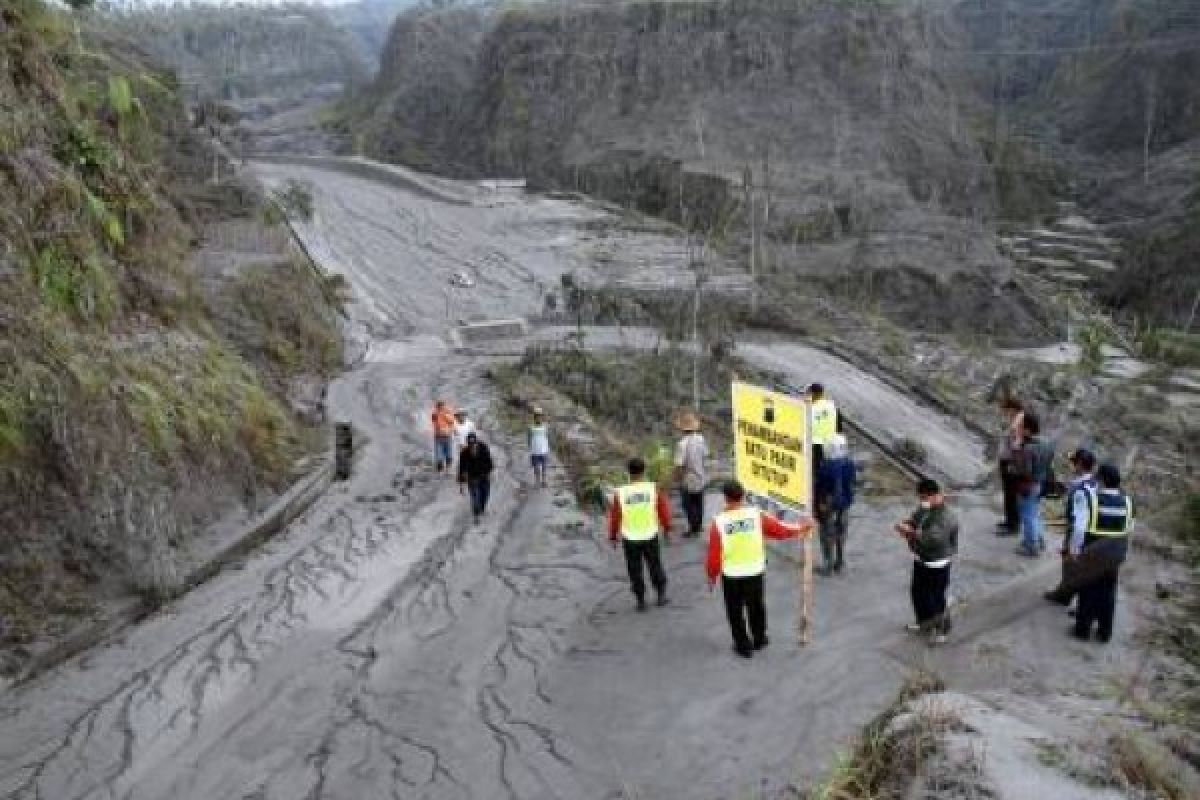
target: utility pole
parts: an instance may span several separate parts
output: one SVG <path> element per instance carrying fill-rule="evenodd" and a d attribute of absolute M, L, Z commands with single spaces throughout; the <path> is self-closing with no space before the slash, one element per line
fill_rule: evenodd
<path fill-rule="evenodd" d="M 756 196 L 752 168 L 747 166 L 745 173 L 745 178 L 751 227 L 751 299 L 752 313 L 757 313 L 758 305 L 758 294 L 757 290 L 758 274 L 758 235 L 756 213 Z"/>

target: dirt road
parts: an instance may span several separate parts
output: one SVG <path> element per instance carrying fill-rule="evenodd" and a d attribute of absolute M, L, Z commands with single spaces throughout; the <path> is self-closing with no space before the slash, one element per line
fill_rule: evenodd
<path fill-rule="evenodd" d="M 849 736 L 895 692 L 904 668 L 881 652 L 906 619 L 907 555 L 885 532 L 901 507 L 863 504 L 853 524 L 848 576 L 820 585 L 816 642 L 803 652 L 792 642 L 795 572 L 786 547 L 776 552 L 768 580 L 774 644 L 749 663 L 731 656 L 719 595 L 710 595 L 701 576 L 702 544 L 682 541 L 667 550 L 673 604 L 644 615 L 634 614 L 620 565 L 595 523 L 575 509 L 565 488 L 530 489 L 522 453 L 490 420 L 485 358 L 455 354 L 446 343 L 447 275 L 466 269 L 477 285 L 452 295 L 450 318 L 536 312 L 564 270 L 591 271 L 597 224 L 612 225 L 602 245 L 634 264 L 676 246 L 662 234 L 623 231 L 597 208 L 506 190 L 400 174 L 393 182 L 316 166 L 261 165 L 269 182 L 295 177 L 312 185 L 316 212 L 300 235 L 327 268 L 344 273 L 355 291 L 352 313 L 367 335 L 367 358 L 330 388 L 330 415 L 353 421 L 368 439 L 351 482 L 339 485 L 269 546 L 122 635 L 22 688 L 0 696 L 0 796 L 54 800 L 81 798 L 280 798 L 718 798 L 781 790 L 817 775 Z M 499 461 L 493 503 L 482 524 L 474 525 L 454 485 L 430 470 L 426 414 L 437 395 L 474 409 Z M 965 543 L 960 592 L 983 591 L 1017 572 L 994 569 L 1000 544 Z M 964 497 L 968 525 L 988 525 L 992 511 Z"/>

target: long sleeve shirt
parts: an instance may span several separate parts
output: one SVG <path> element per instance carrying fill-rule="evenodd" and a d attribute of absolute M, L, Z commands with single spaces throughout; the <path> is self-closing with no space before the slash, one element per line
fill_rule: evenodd
<path fill-rule="evenodd" d="M 1067 522 L 1070 527 L 1068 533 L 1068 554 L 1078 555 L 1082 550 L 1090 520 L 1090 504 L 1087 490 L 1083 488 L 1075 488 L 1072 495 L 1072 516 Z"/>
<path fill-rule="evenodd" d="M 786 523 L 766 513 L 761 513 L 763 535 L 768 539 L 782 540 L 804 536 L 813 530 L 814 524 L 811 519 L 806 519 L 795 525 Z M 722 571 L 723 552 L 721 536 L 714 520 L 709 527 L 709 537 L 706 561 L 706 571 L 710 584 L 715 583 Z M 731 504 L 726 506 L 727 511 L 741 507 L 741 504 Z"/>
<path fill-rule="evenodd" d="M 493 463 L 490 451 L 486 444 L 480 441 L 476 445 L 474 453 L 471 447 L 467 447 L 462 450 L 459 456 L 458 480 L 463 483 L 488 478 L 493 470 Z"/>
<path fill-rule="evenodd" d="M 665 493 L 661 489 L 657 491 L 656 512 L 660 528 L 664 536 L 669 535 L 671 524 L 671 512 L 669 502 Z M 620 535 L 622 516 L 621 504 L 614 499 L 608 507 L 608 532 L 610 541 L 616 541 Z"/>

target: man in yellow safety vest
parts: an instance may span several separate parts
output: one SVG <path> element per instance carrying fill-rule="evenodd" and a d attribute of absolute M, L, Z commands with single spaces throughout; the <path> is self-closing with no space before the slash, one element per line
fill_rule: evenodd
<path fill-rule="evenodd" d="M 645 480 L 645 462 L 639 458 L 633 458 L 627 464 L 630 483 L 616 489 L 608 513 L 609 538 L 615 548 L 619 537 L 622 542 L 632 591 L 636 599 L 638 612 L 646 611 L 644 565 L 649 570 L 651 582 L 657 592 L 657 604 L 662 607 L 668 603 L 666 588 L 667 581 L 661 560 L 660 530 L 664 538 L 670 533 L 671 513 L 667 497 L 654 482 Z"/>
<path fill-rule="evenodd" d="M 810 535 L 816 525 L 810 518 L 795 525 L 786 524 L 756 508 L 743 506 L 744 489 L 738 481 L 729 481 L 724 485 L 725 509 L 714 517 L 709 529 L 709 539 L 706 567 L 710 588 L 720 579 L 735 652 L 743 658 L 751 658 L 754 651 L 768 646 L 767 623 L 763 584 L 766 563 L 764 538 L 783 539 Z"/>
<path fill-rule="evenodd" d="M 811 405 L 812 419 L 812 427 L 811 438 L 814 445 L 824 448 L 838 431 L 838 412 L 834 401 L 826 395 L 823 385 L 819 383 L 813 383 L 808 388 L 807 394 Z"/>
<path fill-rule="evenodd" d="M 1110 464 L 1105 464 L 1095 473 L 1099 486 L 1087 489 L 1084 507 L 1074 507 L 1073 514 L 1086 524 L 1074 526 L 1068 542 L 1067 559 L 1079 559 L 1086 551 L 1090 568 L 1086 579 L 1079 587 L 1079 600 L 1072 636 L 1085 641 L 1091 637 L 1094 624 L 1098 642 L 1107 643 L 1112 637 L 1120 568 L 1128 555 L 1130 535 L 1134 527 L 1134 512 L 1132 499 L 1121 488 L 1120 470 Z"/>

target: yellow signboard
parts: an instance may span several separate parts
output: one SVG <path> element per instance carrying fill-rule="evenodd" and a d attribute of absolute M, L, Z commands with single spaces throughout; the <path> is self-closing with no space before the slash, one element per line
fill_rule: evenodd
<path fill-rule="evenodd" d="M 733 428 L 735 447 L 735 469 L 737 478 L 749 494 L 757 500 L 795 511 L 809 511 L 811 507 L 811 470 L 810 407 L 801 399 L 736 381 L 732 387 Z"/>

